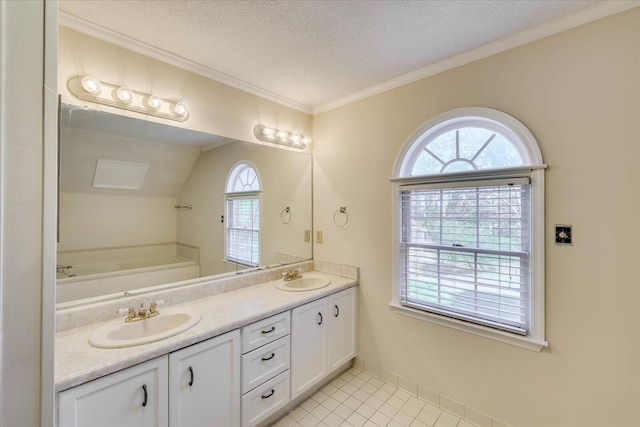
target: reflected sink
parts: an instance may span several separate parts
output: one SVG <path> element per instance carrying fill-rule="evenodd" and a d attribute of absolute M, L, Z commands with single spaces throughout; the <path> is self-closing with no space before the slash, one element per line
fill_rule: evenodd
<path fill-rule="evenodd" d="M 312 272 L 303 273 L 303 278 L 301 278 L 289 281 L 284 281 L 282 278 L 275 283 L 276 288 L 287 291 L 306 291 L 318 289 L 328 286 L 331 282 L 329 278 L 321 274 Z"/>
<path fill-rule="evenodd" d="M 191 328 L 197 324 L 201 319 L 201 313 L 195 312 L 188 312 L 175 309 L 161 309 L 158 316 L 147 319 L 129 323 L 125 323 L 123 317 L 113 321 L 101 327 L 93 332 L 89 338 L 89 342 L 92 346 L 102 348 L 114 348 L 134 346 L 153 342 L 168 338 Z"/>

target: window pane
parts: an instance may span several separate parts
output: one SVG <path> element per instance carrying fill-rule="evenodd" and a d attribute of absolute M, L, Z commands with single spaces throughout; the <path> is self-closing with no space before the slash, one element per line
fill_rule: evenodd
<path fill-rule="evenodd" d="M 473 128 L 470 127 L 466 128 L 458 129 L 459 135 L 459 145 L 460 157 L 466 159 L 471 160 L 478 152 L 489 140 L 495 133 L 490 130 L 482 128 Z"/>
<path fill-rule="evenodd" d="M 417 158 L 412 171 L 412 175 L 416 176 L 419 175 L 435 174 L 440 173 L 443 164 L 437 160 L 427 151 L 423 150 Z"/>
<path fill-rule="evenodd" d="M 495 137 L 478 156 L 475 161 L 476 165 L 481 169 L 486 168 L 490 168 L 514 166 L 518 166 L 523 164 L 522 159 L 512 143 L 497 133 Z"/>
<path fill-rule="evenodd" d="M 259 236 L 260 228 L 259 219 L 260 215 L 259 208 L 259 198 L 255 196 L 244 198 L 235 197 L 233 198 L 227 198 L 227 207 L 226 228 L 227 232 L 226 241 L 226 259 L 230 261 L 252 266 L 258 266 L 260 258 Z"/>
<path fill-rule="evenodd" d="M 457 158 L 456 151 L 456 135 L 455 131 L 451 131 L 439 136 L 431 141 L 426 148 L 432 152 L 436 156 L 441 160 L 446 163 Z"/>
<path fill-rule="evenodd" d="M 529 222 L 528 218 L 529 186 L 522 184 L 502 184 L 487 186 L 406 190 L 401 192 L 402 208 L 402 235 L 404 275 L 401 285 L 401 302 L 418 308 L 448 313 L 464 319 L 504 328 L 514 328 L 526 332 L 528 318 L 527 305 L 529 289 Z"/>

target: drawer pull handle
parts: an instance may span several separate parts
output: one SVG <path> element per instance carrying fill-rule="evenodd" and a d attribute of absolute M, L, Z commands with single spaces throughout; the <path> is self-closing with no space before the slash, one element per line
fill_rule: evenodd
<path fill-rule="evenodd" d="M 193 386 L 194 380 L 194 373 L 192 367 L 190 367 L 188 368 L 190 375 L 190 380 L 188 384 L 190 387 Z"/>
<path fill-rule="evenodd" d="M 145 407 L 146 407 L 148 400 L 148 398 L 147 387 L 145 383 L 142 387 L 144 395 L 142 406 Z"/>
<path fill-rule="evenodd" d="M 335 315 L 333 316 L 338 317 L 339 315 L 339 308 L 336 304 L 334 307 L 335 307 Z"/>
<path fill-rule="evenodd" d="M 261 398 L 264 399 L 270 398 L 274 394 L 275 390 L 273 388 L 270 393 L 267 395 L 262 395 Z"/>
<path fill-rule="evenodd" d="M 266 331 L 261 331 L 262 334 L 268 334 L 274 332 L 276 328 L 274 327 L 276 326 L 272 326 L 272 328 Z"/>
<path fill-rule="evenodd" d="M 264 358 L 266 357 L 261 358 L 262 361 L 267 361 L 273 359 L 275 355 L 275 353 L 271 353 L 271 356 Z"/>
<path fill-rule="evenodd" d="M 323 318 L 322 313 L 318 312 L 320 313 L 318 313 L 319 319 L 318 325 L 322 325 L 323 321 Z"/>

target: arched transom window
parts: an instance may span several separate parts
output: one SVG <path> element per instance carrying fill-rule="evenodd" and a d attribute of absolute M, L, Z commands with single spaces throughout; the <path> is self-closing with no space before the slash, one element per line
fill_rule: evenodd
<path fill-rule="evenodd" d="M 256 171 L 249 163 L 238 163 L 232 170 L 229 175 L 226 192 L 228 193 L 260 191 L 260 181 Z"/>
<path fill-rule="evenodd" d="M 260 264 L 260 180 L 256 169 L 248 163 L 242 162 L 234 166 L 228 175 L 225 199 L 225 261 L 244 266 L 255 267 Z"/>
<path fill-rule="evenodd" d="M 514 118 L 498 111 L 481 108 L 467 108 L 448 112 L 437 117 L 418 130 L 407 143 L 397 162 L 394 194 L 398 205 L 396 257 L 396 283 L 392 304 L 398 311 L 505 341 L 507 335 L 514 344 L 536 349 L 547 344 L 544 340 L 543 199 L 543 163 L 538 146 L 529 131 Z"/>

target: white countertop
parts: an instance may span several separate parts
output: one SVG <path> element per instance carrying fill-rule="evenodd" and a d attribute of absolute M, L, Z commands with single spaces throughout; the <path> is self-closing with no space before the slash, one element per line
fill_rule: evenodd
<path fill-rule="evenodd" d="M 321 273 L 331 279 L 331 283 L 326 287 L 316 290 L 297 292 L 292 292 L 276 289 L 273 281 L 255 285 L 171 306 L 201 311 L 202 315 L 201 321 L 191 329 L 169 338 L 151 343 L 132 347 L 109 349 L 95 348 L 89 344 L 88 340 L 92 331 L 106 323 L 102 322 L 62 331 L 56 334 L 55 367 L 55 386 L 56 392 L 64 390 L 196 343 L 232 330 L 336 292 L 357 285 L 357 280 Z"/>

